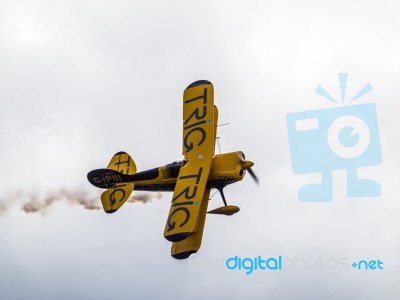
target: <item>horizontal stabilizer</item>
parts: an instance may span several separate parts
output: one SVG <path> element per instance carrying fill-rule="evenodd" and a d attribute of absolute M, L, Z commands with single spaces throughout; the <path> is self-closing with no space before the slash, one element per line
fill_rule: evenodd
<path fill-rule="evenodd" d="M 240 208 L 236 206 L 230 205 L 226 205 L 228 206 L 223 206 L 219 208 L 209 211 L 206 213 L 213 214 L 220 214 L 229 216 L 234 214 L 238 212 L 239 212 Z"/>
<path fill-rule="evenodd" d="M 113 156 L 106 169 L 100 169 L 94 170 L 88 173 L 87 177 L 90 183 L 97 187 L 107 189 L 101 196 L 101 201 L 105 212 L 112 213 L 120 208 L 130 196 L 134 188 L 134 178 L 132 178 L 136 172 L 136 165 L 132 158 L 125 152 L 118 152 Z"/>
<path fill-rule="evenodd" d="M 101 200 L 103 207 L 104 211 L 108 213 L 112 213 L 116 211 L 124 204 L 131 194 L 134 188 L 134 182 L 122 182 L 124 183 L 119 183 L 103 192 L 101 196 Z M 116 175 L 118 179 L 123 175 L 132 175 L 136 173 L 136 165 L 130 155 L 124 152 L 117 152 L 112 158 L 107 167 L 108 169 L 116 171 L 120 173 Z"/>

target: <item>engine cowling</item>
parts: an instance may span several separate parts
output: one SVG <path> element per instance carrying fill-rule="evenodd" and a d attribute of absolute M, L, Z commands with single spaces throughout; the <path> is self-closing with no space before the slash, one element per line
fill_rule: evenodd
<path fill-rule="evenodd" d="M 242 180 L 245 174 L 245 170 L 243 168 L 242 162 L 245 160 L 244 155 L 240 150 L 236 152 L 227 153 L 216 155 L 213 158 L 209 179 L 214 180 L 229 180 L 238 181 Z"/>

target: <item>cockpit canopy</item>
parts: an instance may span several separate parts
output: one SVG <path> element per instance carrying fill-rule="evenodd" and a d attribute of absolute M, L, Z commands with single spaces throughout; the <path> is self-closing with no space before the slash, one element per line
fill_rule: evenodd
<path fill-rule="evenodd" d="M 179 174 L 180 168 L 186 164 L 188 162 L 185 160 L 178 160 L 180 161 L 175 161 L 171 163 L 166 165 L 166 176 L 170 178 L 177 178 Z"/>

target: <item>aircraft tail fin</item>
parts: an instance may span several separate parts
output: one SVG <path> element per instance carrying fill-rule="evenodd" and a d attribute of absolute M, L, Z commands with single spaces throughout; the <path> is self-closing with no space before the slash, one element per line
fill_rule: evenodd
<path fill-rule="evenodd" d="M 134 188 L 134 182 L 122 182 L 117 184 L 103 192 L 101 196 L 101 200 L 103 207 L 104 211 L 108 213 L 112 213 L 116 211 L 124 204 L 131 194 Z M 108 163 L 107 169 L 116 171 L 123 174 L 128 175 L 132 175 L 136 173 L 136 167 L 135 163 L 128 153 L 124 152 L 117 152 L 112 158 L 109 164 Z"/>

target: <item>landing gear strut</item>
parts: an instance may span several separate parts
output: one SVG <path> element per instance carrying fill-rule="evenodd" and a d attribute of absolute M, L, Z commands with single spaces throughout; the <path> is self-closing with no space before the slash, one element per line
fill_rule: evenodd
<path fill-rule="evenodd" d="M 219 187 L 217 187 L 217 189 L 220 193 L 224 204 L 225 205 L 221 207 L 210 211 L 208 211 L 208 213 L 213 214 L 221 214 L 229 216 L 234 214 L 238 212 L 240 210 L 239 207 L 230 205 L 227 205 L 226 199 L 223 190 L 223 186 Z"/>
<path fill-rule="evenodd" d="M 223 187 L 219 188 L 218 189 L 218 190 L 220 193 L 225 206 L 227 206 L 227 204 L 223 190 Z"/>

